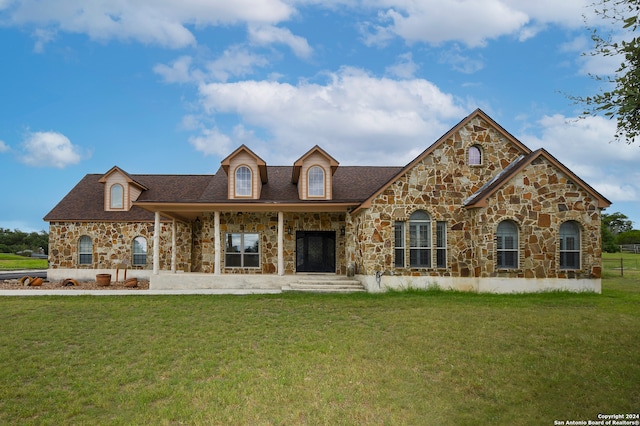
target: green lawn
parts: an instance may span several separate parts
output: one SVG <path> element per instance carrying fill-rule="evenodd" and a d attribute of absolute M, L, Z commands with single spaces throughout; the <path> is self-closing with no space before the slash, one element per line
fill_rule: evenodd
<path fill-rule="evenodd" d="M 553 425 L 555 420 L 597 420 L 598 413 L 632 413 L 640 410 L 640 279 L 626 276 L 604 279 L 602 295 L 554 293 L 522 295 L 481 295 L 439 291 L 351 295 L 317 295 L 297 294 L 241 296 L 0 297 L 0 424 L 104 424 L 359 425 L 363 424 L 416 425 Z"/>
<path fill-rule="evenodd" d="M 7 270 L 37 269 L 47 269 L 48 265 L 47 259 L 40 259 L 21 256 L 13 254 L 4 253 L 0 253 L 0 271 Z"/>

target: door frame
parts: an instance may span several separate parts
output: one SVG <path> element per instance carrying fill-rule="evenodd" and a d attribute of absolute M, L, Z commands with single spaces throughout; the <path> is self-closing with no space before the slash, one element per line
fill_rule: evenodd
<path fill-rule="evenodd" d="M 309 273 L 336 273 L 336 262 L 337 240 L 335 231 L 296 231 L 296 272 Z M 310 241 L 310 237 L 322 237 L 320 250 L 322 258 L 321 262 L 311 263 L 309 257 Z M 300 245 L 302 239 L 302 246 Z"/>

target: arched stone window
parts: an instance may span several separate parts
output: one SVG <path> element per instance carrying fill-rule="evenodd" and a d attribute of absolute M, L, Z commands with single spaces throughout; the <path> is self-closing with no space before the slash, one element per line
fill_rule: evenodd
<path fill-rule="evenodd" d="M 80 237 L 78 245 L 78 264 L 83 265 L 92 265 L 92 239 L 88 236 L 84 235 Z"/>
<path fill-rule="evenodd" d="M 250 168 L 246 166 L 241 166 L 236 169 L 235 176 L 235 192 L 236 196 L 246 197 L 252 195 L 252 172 Z"/>
<path fill-rule="evenodd" d="M 309 169 L 308 174 L 308 197 L 324 197 L 325 193 L 325 175 L 324 170 L 318 166 L 314 166 Z"/>
<path fill-rule="evenodd" d="M 468 164 L 471 165 L 481 165 L 482 163 L 482 152 L 479 146 L 475 145 L 472 146 L 468 148 Z"/>
<path fill-rule="evenodd" d="M 137 236 L 133 241 L 133 259 L 132 263 L 135 267 L 135 265 L 146 265 L 147 261 L 147 239 L 141 236 Z"/>
<path fill-rule="evenodd" d="M 566 221 L 560 227 L 560 269 L 580 269 L 580 255 L 581 251 L 580 236 L 580 228 L 577 222 L 573 221 Z"/>
<path fill-rule="evenodd" d="M 124 191 L 122 185 L 118 184 L 113 184 L 110 189 L 110 208 L 115 209 L 122 209 L 124 206 Z"/>
<path fill-rule="evenodd" d="M 428 213 L 418 210 L 413 213 L 410 217 L 409 223 L 410 255 L 410 267 L 418 267 L 427 268 L 431 266 L 431 218 Z"/>
<path fill-rule="evenodd" d="M 512 220 L 505 220 L 498 225 L 497 232 L 497 269 L 514 269 L 518 267 L 518 227 Z"/>

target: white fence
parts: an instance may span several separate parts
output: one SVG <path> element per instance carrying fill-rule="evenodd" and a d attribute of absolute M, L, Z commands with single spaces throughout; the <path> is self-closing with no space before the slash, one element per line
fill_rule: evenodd
<path fill-rule="evenodd" d="M 624 245 L 620 245 L 620 248 L 621 252 L 627 252 L 631 253 L 640 254 L 640 244 L 628 244 Z"/>

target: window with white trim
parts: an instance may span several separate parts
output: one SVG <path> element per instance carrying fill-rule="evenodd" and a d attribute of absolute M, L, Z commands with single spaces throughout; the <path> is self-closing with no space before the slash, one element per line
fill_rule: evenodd
<path fill-rule="evenodd" d="M 431 218 L 425 211 L 416 211 L 410 216 L 409 225 L 410 253 L 410 267 L 415 268 L 426 268 L 431 267 Z"/>
<path fill-rule="evenodd" d="M 574 221 L 568 221 L 561 224 L 560 229 L 560 269 L 580 269 L 580 226 Z"/>
<path fill-rule="evenodd" d="M 474 145 L 468 148 L 468 164 L 471 165 L 481 165 L 482 163 L 482 153 L 481 148 L 476 145 Z"/>
<path fill-rule="evenodd" d="M 235 195 L 241 197 L 252 196 L 252 172 L 250 168 L 246 166 L 241 166 L 236 169 L 235 176 Z"/>
<path fill-rule="evenodd" d="M 124 195 L 124 191 L 122 185 L 118 184 L 113 184 L 110 189 L 110 208 L 115 209 L 122 209 L 124 206 L 124 200 L 123 202 Z"/>
<path fill-rule="evenodd" d="M 394 236 L 395 266 L 401 268 L 405 267 L 405 223 L 400 221 L 396 221 L 394 225 Z"/>
<path fill-rule="evenodd" d="M 136 266 L 143 265 L 147 264 L 147 239 L 141 236 L 139 236 L 133 239 L 133 258 L 132 265 Z"/>
<path fill-rule="evenodd" d="M 83 265 L 92 265 L 92 239 L 88 236 L 84 235 L 80 237 L 78 245 L 78 264 Z"/>
<path fill-rule="evenodd" d="M 308 171 L 308 197 L 324 197 L 325 193 L 325 172 L 321 167 L 317 166 L 312 166 Z"/>
<path fill-rule="evenodd" d="M 260 265 L 259 238 L 259 233 L 227 233 L 225 236 L 225 267 L 258 268 Z"/>
<path fill-rule="evenodd" d="M 518 227 L 512 220 L 505 220 L 500 223 L 497 228 L 496 240 L 497 246 L 497 269 L 514 269 L 518 267 Z"/>

